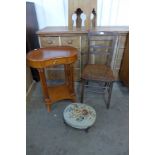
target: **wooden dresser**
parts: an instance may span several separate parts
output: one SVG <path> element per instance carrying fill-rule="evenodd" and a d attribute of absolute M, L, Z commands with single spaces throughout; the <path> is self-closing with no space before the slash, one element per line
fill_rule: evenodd
<path fill-rule="evenodd" d="M 88 38 L 87 36 L 89 31 L 113 31 L 119 34 L 117 36 L 117 41 L 114 54 L 113 55 L 113 59 L 111 67 L 116 78 L 117 79 L 119 80 L 119 72 L 122 58 L 125 46 L 126 37 L 128 33 L 128 27 L 124 27 L 120 26 L 121 27 L 115 26 L 111 26 L 113 27 L 96 27 L 95 29 L 91 30 L 87 30 L 83 28 L 82 29 L 78 29 L 74 28 L 75 29 L 70 29 L 67 27 L 45 27 L 45 28 L 38 31 L 37 32 L 37 33 L 39 40 L 40 47 L 50 47 L 58 45 L 67 45 L 72 46 L 78 49 L 78 60 L 75 64 L 75 81 L 79 81 L 81 76 L 81 72 L 85 63 L 86 63 L 86 59 L 88 48 Z M 53 67 L 48 67 L 46 70 L 46 75 L 48 79 L 64 79 L 65 75 L 64 74 L 63 68 L 61 65 Z"/>

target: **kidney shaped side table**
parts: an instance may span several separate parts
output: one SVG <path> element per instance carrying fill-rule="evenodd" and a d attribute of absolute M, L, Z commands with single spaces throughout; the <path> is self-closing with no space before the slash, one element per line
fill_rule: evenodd
<path fill-rule="evenodd" d="M 65 99 L 69 99 L 73 102 L 77 101 L 76 100 L 76 96 L 74 90 L 74 79 L 73 75 L 74 71 L 73 65 L 74 63 L 77 59 L 77 49 L 73 47 L 67 46 L 54 46 L 56 47 L 45 48 L 41 48 L 31 51 L 27 54 L 27 62 L 30 67 L 35 68 L 38 70 L 40 78 L 43 93 L 45 100 L 45 104 L 46 102 L 48 112 L 52 111 L 51 110 L 51 106 L 54 102 Z M 63 64 L 64 65 L 65 77 L 65 83 L 60 85 L 52 86 L 48 86 L 46 82 L 45 69 L 47 67 L 53 65 L 61 65 Z"/>

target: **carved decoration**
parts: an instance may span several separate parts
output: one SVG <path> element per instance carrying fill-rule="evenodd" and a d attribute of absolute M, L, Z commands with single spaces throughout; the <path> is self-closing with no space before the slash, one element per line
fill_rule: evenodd
<path fill-rule="evenodd" d="M 77 28 L 81 28 L 82 23 L 81 14 L 84 12 L 80 9 L 82 8 L 76 8 L 78 9 L 74 12 L 77 14 L 76 22 L 76 26 Z"/>
<path fill-rule="evenodd" d="M 96 27 L 96 20 L 97 19 L 96 15 L 97 17 L 95 9 L 93 8 L 91 15 L 91 27 L 94 28 Z"/>

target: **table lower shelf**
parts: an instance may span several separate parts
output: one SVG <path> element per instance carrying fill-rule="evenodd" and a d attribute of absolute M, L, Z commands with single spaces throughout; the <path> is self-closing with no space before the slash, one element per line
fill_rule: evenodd
<path fill-rule="evenodd" d="M 65 99 L 69 99 L 73 101 L 74 103 L 75 99 L 75 94 L 71 93 L 69 90 L 68 86 L 65 84 L 60 85 L 52 86 L 48 87 L 48 92 L 51 102 L 51 104 L 57 101 Z"/>

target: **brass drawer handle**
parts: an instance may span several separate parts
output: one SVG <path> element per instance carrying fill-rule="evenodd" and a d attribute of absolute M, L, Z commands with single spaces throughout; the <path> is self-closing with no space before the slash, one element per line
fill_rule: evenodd
<path fill-rule="evenodd" d="M 49 44 L 54 44 L 56 42 L 49 40 L 46 42 Z"/>
<path fill-rule="evenodd" d="M 71 44 L 73 43 L 73 40 L 70 40 L 66 43 Z"/>
<path fill-rule="evenodd" d="M 57 60 L 55 60 L 54 59 L 53 64 L 56 64 L 57 62 Z"/>

